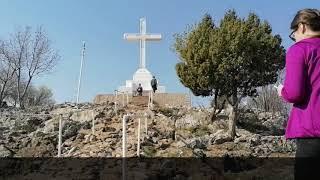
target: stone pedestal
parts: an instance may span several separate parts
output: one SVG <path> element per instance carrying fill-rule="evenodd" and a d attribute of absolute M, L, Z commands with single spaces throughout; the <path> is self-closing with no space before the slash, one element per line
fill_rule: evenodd
<path fill-rule="evenodd" d="M 146 68 L 139 68 L 134 74 L 132 80 L 126 80 L 126 85 L 124 86 L 120 86 L 118 89 L 119 92 L 127 92 L 130 94 L 131 94 L 137 91 L 136 90 L 140 82 L 144 92 L 149 91 L 153 90 L 152 89 L 151 85 L 152 75 Z M 160 85 L 158 83 L 157 93 L 165 93 L 165 86 L 158 86 Z M 157 82 L 159 83 L 159 81 Z"/>

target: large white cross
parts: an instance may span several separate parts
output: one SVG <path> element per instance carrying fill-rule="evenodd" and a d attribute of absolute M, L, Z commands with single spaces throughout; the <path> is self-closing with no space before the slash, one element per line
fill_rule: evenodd
<path fill-rule="evenodd" d="M 130 41 L 135 41 L 139 40 L 140 42 L 140 61 L 139 68 L 146 68 L 146 51 L 145 47 L 146 45 L 146 41 L 160 41 L 162 37 L 161 38 L 161 34 L 154 34 L 146 33 L 146 19 L 144 18 L 140 18 L 140 33 L 125 33 L 124 35 L 124 39 Z"/>

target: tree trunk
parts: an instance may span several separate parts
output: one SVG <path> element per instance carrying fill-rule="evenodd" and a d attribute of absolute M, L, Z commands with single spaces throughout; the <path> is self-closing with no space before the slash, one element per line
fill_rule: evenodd
<path fill-rule="evenodd" d="M 214 111 L 210 114 L 210 118 L 211 122 L 214 122 L 216 118 L 216 113 Z"/>
<path fill-rule="evenodd" d="M 236 134 L 236 125 L 237 115 L 237 111 L 236 107 L 235 107 L 229 103 L 228 104 L 229 114 L 228 129 L 228 134 L 233 140 Z"/>
<path fill-rule="evenodd" d="M 0 86 L 1 87 L 0 100 L 0 107 L 2 107 L 2 102 L 4 99 L 5 98 L 4 95 L 5 90 L 7 82 L 4 82 L 2 86 Z"/>
<path fill-rule="evenodd" d="M 221 113 L 221 112 L 224 108 L 226 101 L 226 100 L 225 98 L 220 106 L 219 108 L 218 99 L 218 91 L 215 91 L 214 100 L 214 104 L 213 111 L 210 115 L 210 118 L 211 122 L 215 122 L 214 121 L 219 113 Z M 215 111 L 219 110 L 218 111 L 218 112 Z"/>
<path fill-rule="evenodd" d="M 228 134 L 232 140 L 236 135 L 236 124 L 238 116 L 238 103 L 239 99 L 237 97 L 237 90 L 235 89 L 233 94 L 231 98 L 232 98 L 232 100 L 228 102 L 229 117 L 228 128 Z"/>
<path fill-rule="evenodd" d="M 17 102 L 19 105 L 20 107 L 21 105 L 21 100 L 20 87 L 21 83 L 20 85 L 21 75 L 21 70 L 22 69 L 18 68 L 17 77 L 17 99 L 15 101 L 15 107 L 17 107 Z"/>
<path fill-rule="evenodd" d="M 32 79 L 32 75 L 30 78 L 29 76 L 29 79 L 23 92 L 20 99 L 19 104 L 20 102 L 20 106 L 23 110 L 25 107 L 24 101 L 25 102 L 24 100 L 28 89 Z"/>

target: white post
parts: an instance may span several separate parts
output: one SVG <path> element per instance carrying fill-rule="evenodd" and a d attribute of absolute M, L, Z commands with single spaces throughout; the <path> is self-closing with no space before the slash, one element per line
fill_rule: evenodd
<path fill-rule="evenodd" d="M 123 153 L 122 157 L 124 158 L 126 157 L 126 153 L 127 149 L 126 142 L 127 141 L 126 138 L 126 121 L 128 117 L 128 115 L 124 115 L 123 117 L 123 121 L 122 134 L 122 149 Z"/>
<path fill-rule="evenodd" d="M 191 90 L 189 90 L 189 94 L 190 102 L 190 107 L 192 107 L 192 95 Z"/>
<path fill-rule="evenodd" d="M 139 117 L 138 122 L 138 136 L 137 151 L 137 156 L 140 157 L 140 134 L 141 124 L 141 120 Z"/>
<path fill-rule="evenodd" d="M 153 93 L 151 90 L 149 93 L 149 97 L 148 108 L 149 110 L 152 109 L 153 105 Z"/>
<path fill-rule="evenodd" d="M 79 101 L 80 92 L 81 82 L 82 74 L 83 64 L 85 52 L 85 41 L 83 41 L 83 46 L 81 59 L 80 72 L 78 81 L 78 85 L 77 98 L 76 102 L 78 105 Z"/>
<path fill-rule="evenodd" d="M 151 108 L 153 108 L 153 95 L 154 95 L 152 90 L 151 93 Z"/>
<path fill-rule="evenodd" d="M 147 125 L 148 121 L 148 119 L 149 118 L 145 117 L 145 134 L 147 137 L 148 133 L 148 123 Z"/>
<path fill-rule="evenodd" d="M 62 137 L 62 114 L 60 114 L 59 123 L 59 127 L 58 142 L 58 157 L 61 157 L 61 151 Z"/>
<path fill-rule="evenodd" d="M 127 144 L 126 135 L 126 121 L 128 117 L 128 115 L 124 115 L 123 117 L 123 121 L 122 134 L 123 132 L 122 139 L 122 152 L 123 150 L 122 159 L 122 179 L 125 180 L 126 180 L 126 155 L 127 149 L 126 142 Z"/>
<path fill-rule="evenodd" d="M 92 111 L 92 133 L 94 136 L 95 132 L 95 122 L 94 111 Z"/>
<path fill-rule="evenodd" d="M 125 106 L 124 93 L 123 91 L 122 93 L 122 106 L 124 107 Z"/>
<path fill-rule="evenodd" d="M 115 109 L 115 113 L 117 116 L 117 104 L 118 96 L 118 92 L 119 91 L 115 90 L 115 103 L 114 101 Z"/>
<path fill-rule="evenodd" d="M 129 104 L 129 99 L 128 90 L 126 93 L 127 105 Z"/>
<path fill-rule="evenodd" d="M 151 92 L 149 92 L 148 103 L 148 110 L 150 110 L 151 102 Z"/>
<path fill-rule="evenodd" d="M 115 102 L 114 106 L 115 104 L 115 113 L 117 116 L 117 102 Z"/>
<path fill-rule="evenodd" d="M 118 96 L 118 92 L 119 91 L 115 90 L 115 94 L 116 100 L 117 101 Z"/>

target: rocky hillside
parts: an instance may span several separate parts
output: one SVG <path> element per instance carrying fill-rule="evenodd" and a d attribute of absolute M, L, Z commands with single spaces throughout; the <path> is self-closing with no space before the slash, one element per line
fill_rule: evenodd
<path fill-rule="evenodd" d="M 122 117 L 126 114 L 130 115 L 127 125 L 128 157 L 136 156 L 137 146 L 138 118 L 141 120 L 141 155 L 152 157 L 189 157 L 200 156 L 213 157 L 229 155 L 234 156 L 279 156 L 292 156 L 295 150 L 294 143 L 285 140 L 282 135 L 284 131 L 282 126 L 284 118 L 278 115 L 273 115 L 269 113 L 259 113 L 247 112 L 242 114 L 238 123 L 237 136 L 233 142 L 225 142 L 225 134 L 227 130 L 227 115 L 220 115 L 213 123 L 208 120 L 210 109 L 193 109 L 180 107 L 162 108 L 156 108 L 152 111 L 144 110 L 134 105 L 129 105 L 124 108 L 118 108 L 118 114 L 115 113 L 113 103 L 104 105 L 83 104 L 78 107 L 72 104 L 57 105 L 52 108 L 40 108 L 24 111 L 13 109 L 5 109 L 1 111 L 0 124 L 0 153 L 1 157 L 44 157 L 57 156 L 58 131 L 60 114 L 62 114 L 63 122 L 62 140 L 63 138 L 62 156 L 91 157 L 120 157 L 122 153 Z M 92 132 L 92 118 L 95 118 L 95 133 Z M 147 135 L 145 131 L 145 124 L 147 120 Z"/>
<path fill-rule="evenodd" d="M 62 137 L 62 157 L 122 157 L 122 117 L 126 114 L 130 115 L 127 124 L 127 157 L 137 157 L 137 149 L 138 120 L 141 119 L 141 144 L 140 157 L 194 157 L 198 158 L 211 157 L 293 157 L 295 152 L 295 142 L 286 141 L 283 135 L 284 118 L 279 115 L 273 115 L 269 113 L 249 112 L 242 112 L 237 127 L 237 137 L 232 141 L 226 141 L 227 123 L 227 114 L 222 114 L 213 122 L 208 120 L 211 109 L 206 109 L 179 107 L 156 108 L 152 111 L 147 111 L 145 105 L 130 104 L 126 107 L 120 108 L 115 113 L 113 102 L 104 105 L 82 104 L 77 107 L 73 104 L 62 104 L 47 108 L 40 107 L 23 111 L 16 109 L 2 109 L 0 117 L 0 157 L 50 157 L 57 156 L 59 118 L 62 117 L 63 126 Z M 95 122 L 94 133 L 92 129 L 92 118 Z"/>

